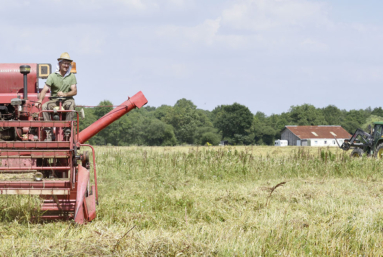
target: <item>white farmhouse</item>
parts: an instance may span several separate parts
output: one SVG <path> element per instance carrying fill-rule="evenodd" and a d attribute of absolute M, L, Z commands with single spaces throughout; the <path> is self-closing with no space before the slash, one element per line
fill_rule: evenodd
<path fill-rule="evenodd" d="M 301 126 L 287 125 L 283 130 L 281 134 L 281 140 L 287 140 L 289 146 L 338 146 L 334 138 L 335 136 L 341 146 L 345 139 L 348 139 L 352 136 L 347 131 L 340 126 L 336 125 L 305 126 Z"/>

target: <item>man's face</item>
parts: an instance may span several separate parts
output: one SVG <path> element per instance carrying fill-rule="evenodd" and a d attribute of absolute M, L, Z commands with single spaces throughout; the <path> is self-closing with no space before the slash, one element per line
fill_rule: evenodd
<path fill-rule="evenodd" d="M 61 62 L 60 63 L 60 70 L 64 71 L 66 73 L 68 70 L 71 63 L 70 61 L 64 60 Z"/>

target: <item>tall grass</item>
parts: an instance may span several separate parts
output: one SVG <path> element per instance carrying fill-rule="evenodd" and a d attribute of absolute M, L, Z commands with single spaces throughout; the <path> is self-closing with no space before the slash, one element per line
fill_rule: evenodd
<path fill-rule="evenodd" d="M 0 197 L 0 236 L 0 255 L 86 255 L 205 256 L 315 256 L 382 255 L 381 244 L 383 240 L 383 215 L 381 199 L 383 195 L 383 174 L 382 161 L 369 158 L 349 159 L 348 154 L 336 149 L 322 148 L 228 147 L 97 147 L 97 155 L 100 203 L 98 207 L 98 218 L 93 222 L 81 227 L 69 222 L 33 223 L 30 219 L 34 198 L 11 198 Z"/>

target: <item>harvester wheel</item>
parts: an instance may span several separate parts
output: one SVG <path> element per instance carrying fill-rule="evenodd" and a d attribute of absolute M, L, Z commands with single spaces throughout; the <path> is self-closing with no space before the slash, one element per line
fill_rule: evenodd
<path fill-rule="evenodd" d="M 383 143 L 381 144 L 379 144 L 376 148 L 374 155 L 375 158 L 382 159 L 383 157 Z"/>
<path fill-rule="evenodd" d="M 350 156 L 351 158 L 356 157 L 362 157 L 363 153 L 363 150 L 359 148 L 355 148 L 355 150 L 354 148 Z M 382 147 L 383 149 L 383 144 Z"/>

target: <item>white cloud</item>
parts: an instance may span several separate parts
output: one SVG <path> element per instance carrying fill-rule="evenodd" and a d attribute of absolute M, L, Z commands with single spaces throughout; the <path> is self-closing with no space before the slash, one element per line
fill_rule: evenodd
<path fill-rule="evenodd" d="M 214 19 L 216 20 L 208 19 L 202 23 L 195 26 L 164 26 L 157 30 L 157 35 L 168 38 L 168 37 L 175 38 L 179 40 L 183 41 L 183 45 L 188 45 L 197 43 L 198 44 L 211 45 L 214 43 L 216 35 L 220 27 L 220 18 Z"/>
<path fill-rule="evenodd" d="M 158 6 L 157 1 L 153 1 L 135 0 L 114 0 L 111 2 L 120 3 L 128 7 L 130 7 L 139 10 L 145 10 L 154 8 L 154 9 L 158 8 Z M 101 2 L 105 3 L 104 1 Z"/>
<path fill-rule="evenodd" d="M 319 2 L 316 2 L 304 0 L 241 0 L 222 11 L 222 24 L 232 28 L 241 30 L 262 31 L 273 29 L 284 28 L 292 26 L 303 27 L 313 24 L 317 26 L 324 25 L 329 23 L 326 13 L 326 5 Z"/>
<path fill-rule="evenodd" d="M 238 49 L 267 48 L 293 47 L 298 48 L 302 46 L 309 50 L 320 51 L 324 51 L 328 49 L 328 45 L 324 42 L 310 38 L 310 31 L 306 30 L 313 28 L 326 29 L 334 26 L 327 16 L 327 12 L 328 6 L 320 2 L 316 2 L 305 0 L 239 0 L 237 1 L 231 1 L 227 7 L 221 10 L 218 17 L 211 19 L 205 19 L 202 23 L 186 26 L 179 26 L 169 25 L 160 27 L 157 31 L 158 36 L 165 37 L 183 47 L 189 48 L 196 44 L 203 44 L 206 46 L 220 46 L 226 48 Z"/>
<path fill-rule="evenodd" d="M 328 50 L 328 45 L 312 39 L 311 38 L 307 38 L 301 43 L 301 47 L 302 46 L 306 49 L 314 51 L 324 51 Z"/>
<path fill-rule="evenodd" d="M 61 51 L 75 52 L 86 55 L 93 54 L 98 54 L 102 53 L 105 45 L 105 32 L 96 27 L 88 25 L 81 25 L 74 27 L 69 26 L 57 28 L 42 26 L 40 27 L 20 26 L 1 24 L 0 28 L 3 33 L 0 36 L 0 46 L 8 49 L 14 53 L 31 55 L 41 54 L 49 52 L 63 52 Z M 65 35 L 71 35 L 69 37 Z"/>

